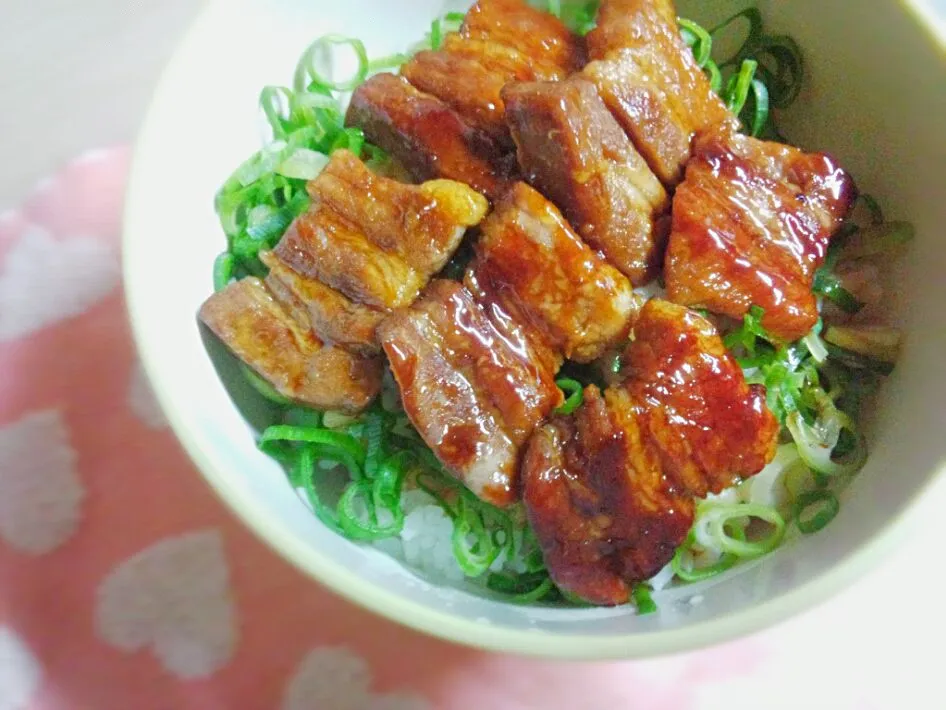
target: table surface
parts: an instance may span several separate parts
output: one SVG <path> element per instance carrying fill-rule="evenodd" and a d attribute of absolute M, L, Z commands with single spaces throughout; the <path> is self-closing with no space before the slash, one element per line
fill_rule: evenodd
<path fill-rule="evenodd" d="M 199 12 L 201 3 L 190 0 L 166 0 L 132 4 L 113 0 L 44 0 L 4 0 L 0 16 L 0 93 L 4 98 L 4 110 L 0 114 L 0 213 L 19 204 L 39 181 L 85 149 L 131 143 L 161 68 L 188 22 Z M 937 535 L 917 534 L 933 530 L 946 496 L 924 502 L 921 513 L 915 518 L 911 539 L 867 578 L 823 606 L 762 635 L 779 648 L 793 669 L 802 669 L 818 682 L 834 684 L 830 697 L 843 698 L 847 688 L 869 688 L 874 707 L 946 707 L 941 692 L 939 652 L 933 651 L 946 627 L 946 606 L 942 601 L 941 545 Z M 758 680 L 758 691 L 768 694 L 775 683 L 791 683 L 792 678 L 764 674 Z M 946 0 L 935 0 L 929 4 L 946 16 Z M 726 699 L 726 708 L 743 707 L 743 700 Z M 0 710 L 14 710 L 15 705 L 6 705 L 0 688 Z M 4 655 L 0 649 L 0 687 L 3 682 Z M 815 701 L 812 707 L 828 707 Z"/>

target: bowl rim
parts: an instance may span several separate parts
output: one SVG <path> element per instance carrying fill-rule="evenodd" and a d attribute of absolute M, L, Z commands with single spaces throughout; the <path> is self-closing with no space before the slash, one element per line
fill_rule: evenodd
<path fill-rule="evenodd" d="M 249 492 L 232 487 L 203 444 L 197 430 L 189 425 L 186 406 L 172 398 L 157 364 L 159 328 L 151 326 L 142 313 L 146 296 L 135 284 L 134 276 L 142 262 L 135 236 L 142 221 L 140 177 L 147 169 L 148 146 L 153 144 L 155 106 L 163 103 L 186 49 L 196 41 L 223 0 L 206 3 L 188 28 L 162 71 L 134 145 L 123 217 L 122 272 L 126 307 L 135 346 L 147 378 L 172 431 L 217 498 L 262 542 L 309 578 L 360 607 L 403 626 L 443 640 L 485 650 L 564 660 L 610 660 L 648 658 L 700 649 L 748 635 L 782 623 L 827 601 L 864 576 L 905 537 L 917 512 L 918 504 L 946 475 L 946 462 L 941 462 L 903 508 L 832 569 L 790 591 L 764 602 L 678 629 L 606 637 L 508 629 L 444 613 L 386 591 L 382 586 L 365 584 L 357 574 L 320 553 L 318 549 L 297 539 L 279 519 L 274 520 Z M 946 59 L 946 19 L 925 0 L 896 0 L 913 19 Z"/>

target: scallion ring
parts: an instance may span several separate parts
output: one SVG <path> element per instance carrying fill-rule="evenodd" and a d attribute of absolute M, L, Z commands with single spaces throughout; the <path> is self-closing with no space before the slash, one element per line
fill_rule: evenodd
<path fill-rule="evenodd" d="M 223 252 L 216 257 L 213 267 L 213 286 L 216 293 L 226 288 L 232 278 L 235 265 L 235 260 L 233 256 L 230 252 Z"/>
<path fill-rule="evenodd" d="M 555 410 L 555 414 L 565 415 L 569 415 L 576 411 L 583 402 L 583 387 L 579 381 L 572 379 L 564 378 L 556 381 L 557 385 L 564 394 L 566 398 L 563 404 Z"/>
<path fill-rule="evenodd" d="M 309 46 L 302 56 L 296 70 L 293 83 L 295 91 L 299 93 L 305 92 L 312 83 L 337 91 L 343 92 L 352 90 L 363 83 L 368 73 L 369 60 L 363 43 L 360 39 L 334 34 L 330 34 L 319 38 Z M 349 79 L 339 81 L 332 81 L 328 78 L 321 75 L 315 65 L 318 53 L 328 50 L 334 46 L 348 46 L 353 50 L 357 63 L 357 68 Z"/>
<path fill-rule="evenodd" d="M 816 490 L 799 495 L 793 507 L 793 518 L 799 530 L 806 535 L 820 531 L 830 523 L 837 515 L 840 509 L 840 503 L 836 495 L 828 490 Z"/>

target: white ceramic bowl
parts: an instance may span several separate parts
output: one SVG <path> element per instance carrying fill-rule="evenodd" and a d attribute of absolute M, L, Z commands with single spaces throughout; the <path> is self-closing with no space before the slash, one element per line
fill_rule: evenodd
<path fill-rule="evenodd" d="M 374 57 L 400 50 L 423 35 L 431 19 L 445 9 L 441 0 L 348 0 L 341 2 L 302 0 L 223 0 L 211 4 L 187 37 L 162 80 L 138 145 L 127 209 L 125 244 L 126 287 L 134 330 L 148 374 L 177 435 L 211 485 L 240 518 L 287 560 L 346 597 L 399 622 L 458 642 L 507 651 L 570 658 L 640 657 L 703 646 L 764 627 L 821 601 L 874 565 L 900 538 L 905 514 L 942 471 L 946 455 L 944 354 L 946 350 L 946 267 L 943 232 L 946 221 L 946 55 L 942 30 L 928 9 L 895 0 L 762 2 L 769 27 L 791 33 L 803 46 L 810 70 L 810 86 L 783 122 L 784 132 L 799 145 L 833 151 L 854 174 L 862 188 L 880 197 L 893 217 L 913 220 L 918 234 L 896 304 L 908 337 L 900 366 L 884 387 L 876 413 L 869 463 L 844 500 L 840 515 L 826 531 L 706 584 L 662 595 L 660 614 L 640 618 L 627 610 L 543 609 L 512 606 L 424 582 L 377 551 L 354 544 L 326 530 L 290 488 L 280 468 L 255 449 L 252 429 L 237 409 L 212 364 L 196 324 L 196 310 L 211 291 L 211 264 L 225 241 L 212 209 L 215 191 L 231 170 L 260 144 L 256 97 L 263 84 L 288 82 L 298 54 L 316 36 L 333 31 L 362 38 Z M 678 8 L 696 19 L 724 17 L 732 3 L 708 1 Z M 703 598 L 698 606 L 687 602 L 697 591 Z"/>

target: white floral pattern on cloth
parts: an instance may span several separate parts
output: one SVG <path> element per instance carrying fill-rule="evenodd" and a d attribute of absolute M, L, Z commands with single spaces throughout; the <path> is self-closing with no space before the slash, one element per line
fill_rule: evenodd
<path fill-rule="evenodd" d="M 38 555 L 49 553 L 67 541 L 74 533 L 80 522 L 81 506 L 85 491 L 76 469 L 76 453 L 70 444 L 68 431 L 60 413 L 54 409 L 29 414 L 18 420 L 0 427 L 0 540 L 23 554 Z"/>
<path fill-rule="evenodd" d="M 134 652 L 149 646 L 166 669 L 179 678 L 192 679 L 207 677 L 226 665 L 234 653 L 238 634 L 236 609 L 229 586 L 229 573 L 221 536 L 214 530 L 183 535 L 156 543 L 120 564 L 103 582 L 98 590 L 95 614 L 97 633 L 104 642 L 127 652 Z"/>
<path fill-rule="evenodd" d="M 372 672 L 366 661 L 348 648 L 325 647 L 312 650 L 305 658 L 287 688 L 282 710 L 311 710 L 325 708 L 335 710 L 432 710 L 430 704 L 424 699 L 406 694 L 377 692 L 372 689 Z"/>
<path fill-rule="evenodd" d="M 47 230 L 32 226 L 21 234 L 8 252 L 0 276 L 0 342 L 20 338 L 56 322 L 79 315 L 106 296 L 118 285 L 120 274 L 117 261 L 111 249 L 100 241 L 84 237 L 56 240 Z"/>
<path fill-rule="evenodd" d="M 42 673 L 39 663 L 18 635 L 8 628 L 0 626 L 0 710 L 26 710 L 39 687 Z"/>

